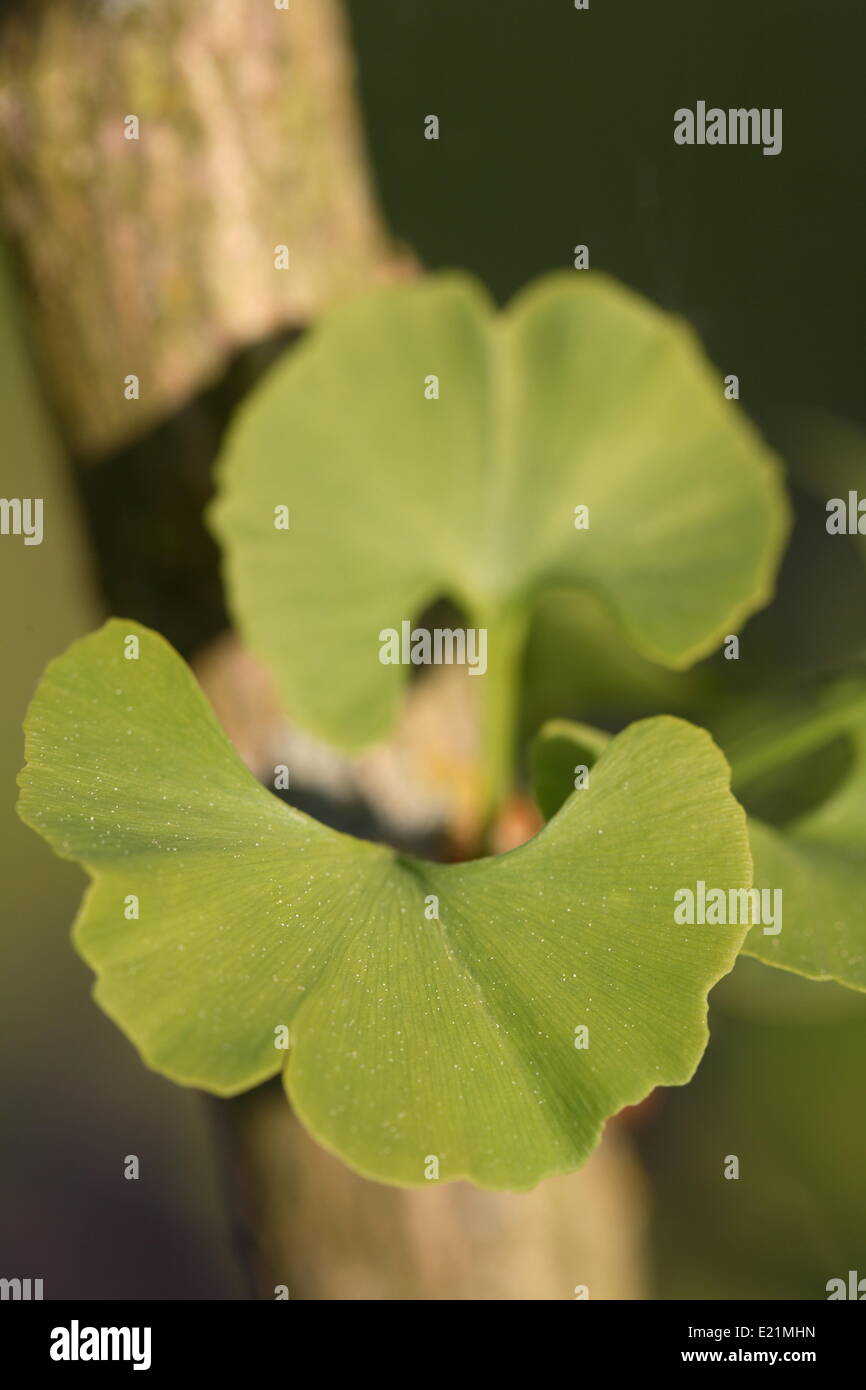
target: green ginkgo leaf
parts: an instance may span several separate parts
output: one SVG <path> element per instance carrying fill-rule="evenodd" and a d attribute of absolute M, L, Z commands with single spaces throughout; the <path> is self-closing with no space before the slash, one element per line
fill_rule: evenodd
<path fill-rule="evenodd" d="M 828 688 L 814 698 L 811 713 L 797 725 L 780 720 L 775 730 L 759 729 L 749 738 L 729 747 L 735 785 L 741 793 L 755 784 L 755 778 L 813 750 L 821 754 L 834 739 L 845 738 L 850 754 L 849 768 L 823 801 L 781 828 L 749 816 L 755 887 L 782 890 L 784 924 L 779 934 L 766 935 L 759 926 L 751 929 L 743 951 L 769 964 L 819 980 L 830 980 L 866 991 L 866 685 L 855 679 Z"/>
<path fill-rule="evenodd" d="M 485 292 L 471 280 L 453 273 L 380 292 L 329 313 L 298 348 L 288 352 L 240 409 L 224 449 L 212 522 L 224 551 L 230 603 L 241 632 L 274 673 L 293 717 L 332 742 L 354 749 L 386 735 L 407 671 L 379 660 L 380 636 L 444 596 L 459 605 L 469 624 L 489 631 L 488 739 L 507 738 L 516 668 L 533 605 L 545 590 L 594 591 L 615 615 L 625 639 L 647 656 L 670 667 L 684 667 L 708 652 L 768 598 L 788 523 L 777 463 L 724 389 L 688 326 L 599 274 L 552 275 L 520 295 L 506 313 L 496 314 Z"/>
<path fill-rule="evenodd" d="M 608 1116 L 654 1088 L 688 1081 L 706 1045 L 706 993 L 731 967 L 742 942 L 742 929 L 677 926 L 673 914 L 674 892 L 699 878 L 747 887 L 750 864 L 743 812 L 730 793 L 726 763 L 705 731 L 667 717 L 636 723 L 612 741 L 594 768 L 591 788 L 575 796 L 534 840 L 505 856 L 454 865 L 429 864 L 340 834 L 286 806 L 254 780 L 232 749 L 185 665 L 161 637 L 130 622 L 113 620 L 50 665 L 29 709 L 20 813 L 61 855 L 81 861 L 93 878 L 74 929 L 77 948 L 97 974 L 96 997 L 151 1066 L 177 1081 L 228 1096 L 283 1070 L 287 1094 L 311 1132 L 362 1173 L 405 1185 L 467 1177 L 484 1186 L 522 1188 L 585 1160 Z"/>
<path fill-rule="evenodd" d="M 767 932 L 763 920 L 751 926 L 742 951 L 766 963 L 817 980 L 832 980 L 855 989 L 866 990 L 866 687 L 852 680 L 814 697 L 811 715 L 799 722 L 778 716 L 774 730 L 758 723 L 752 733 L 721 743 L 731 761 L 734 792 L 742 794 L 771 773 L 844 735 L 850 742 L 852 756 L 849 770 L 820 804 L 782 826 L 770 825 L 751 814 L 747 820 L 754 866 L 753 887 L 770 892 L 781 890 L 781 929 Z M 563 719 L 543 726 L 531 750 L 536 799 L 545 816 L 553 815 L 571 793 L 576 765 L 593 766 L 610 735 Z"/>

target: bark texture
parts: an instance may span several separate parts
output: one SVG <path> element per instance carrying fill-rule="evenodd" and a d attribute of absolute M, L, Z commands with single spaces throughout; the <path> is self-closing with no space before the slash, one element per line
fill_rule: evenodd
<path fill-rule="evenodd" d="M 78 455 L 103 455 L 140 436 L 209 383 L 236 349 L 307 322 L 329 302 L 389 276 L 398 268 L 373 196 L 353 90 L 353 70 L 342 11 L 335 0 L 294 0 L 286 11 L 269 0 L 39 0 L 8 11 L 0 29 L 0 208 L 18 249 L 37 342 L 70 444 Z M 140 399 L 125 399 L 124 379 L 139 377 Z M 274 266 L 277 246 L 288 247 L 289 269 Z"/>

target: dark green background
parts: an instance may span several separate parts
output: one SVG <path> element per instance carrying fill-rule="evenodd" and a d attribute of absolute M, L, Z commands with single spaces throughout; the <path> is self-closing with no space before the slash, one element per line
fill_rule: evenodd
<path fill-rule="evenodd" d="M 740 376 L 743 401 L 756 409 L 804 399 L 855 419 L 864 420 L 864 286 L 866 123 L 863 119 L 866 6 L 843 0 L 593 0 L 588 11 L 575 11 L 571 0 L 352 0 L 352 14 L 372 151 L 390 224 L 432 267 L 457 266 L 476 271 L 501 298 L 547 268 L 572 265 L 571 247 L 586 242 L 592 263 L 692 320 L 719 366 Z M 758 147 L 680 147 L 673 142 L 673 111 L 701 100 L 724 107 L 782 107 L 784 144 L 778 157 L 764 156 Z M 440 141 L 423 139 L 423 118 L 430 112 L 440 117 Z"/>

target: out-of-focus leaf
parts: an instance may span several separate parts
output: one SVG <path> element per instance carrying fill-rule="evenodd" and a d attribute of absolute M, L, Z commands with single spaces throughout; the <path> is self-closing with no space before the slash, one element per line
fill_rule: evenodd
<path fill-rule="evenodd" d="M 471 624 L 489 628 L 491 678 L 512 685 L 525 627 L 540 595 L 560 590 L 593 592 L 605 603 L 626 641 L 648 659 L 680 669 L 709 651 L 769 597 L 788 522 L 776 461 L 721 386 L 688 327 L 601 275 L 551 276 L 521 294 L 507 312 L 496 316 L 480 286 L 460 275 L 443 275 L 361 299 L 324 317 L 305 342 L 280 362 L 242 408 L 224 448 L 213 525 L 224 549 L 231 605 L 241 630 L 276 675 L 288 708 L 303 724 L 348 747 L 382 738 L 392 721 L 406 670 L 379 662 L 379 635 L 444 596 L 459 604 Z M 275 528 L 275 507 L 290 507 L 290 530 Z M 589 529 L 576 529 L 575 508 L 588 507 Z M 438 399 L 425 398 L 425 382 L 438 378 Z"/>
<path fill-rule="evenodd" d="M 604 751 L 610 740 L 610 735 L 591 726 L 564 720 L 550 720 L 530 747 L 530 761 L 535 799 L 546 820 L 551 819 L 576 787 L 583 790 L 579 780 L 579 769 L 592 767 Z"/>
<path fill-rule="evenodd" d="M 791 729 L 783 726 L 776 741 L 769 732 L 762 744 L 730 748 L 735 790 L 762 769 L 774 766 L 791 753 L 812 750 L 819 754 L 842 734 L 850 751 L 850 763 L 826 799 L 784 827 L 769 825 L 749 817 L 755 888 L 782 888 L 784 919 L 779 935 L 765 935 L 760 927 L 752 927 L 743 950 L 766 963 L 792 970 L 816 980 L 831 980 L 866 991 L 866 685 L 854 681 L 835 686 L 816 697 L 811 717 Z"/>

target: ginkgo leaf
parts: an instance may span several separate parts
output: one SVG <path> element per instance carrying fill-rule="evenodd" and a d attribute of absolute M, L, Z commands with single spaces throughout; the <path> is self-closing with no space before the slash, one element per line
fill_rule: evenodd
<path fill-rule="evenodd" d="M 821 803 L 780 828 L 749 816 L 755 887 L 782 890 L 783 924 L 779 934 L 765 934 L 760 926 L 751 929 L 743 951 L 763 961 L 818 980 L 830 980 L 866 991 L 866 685 L 853 679 L 830 687 L 815 697 L 810 716 L 791 728 L 781 723 L 775 731 L 758 731 L 758 736 L 730 748 L 735 784 L 744 790 L 764 768 L 778 766 L 783 755 L 825 749 L 833 738 L 845 737 L 851 756 L 846 773 Z"/>
<path fill-rule="evenodd" d="M 706 1045 L 706 993 L 731 967 L 743 938 L 742 928 L 675 925 L 674 892 L 700 878 L 742 888 L 751 879 L 744 815 L 729 791 L 727 766 L 705 731 L 668 717 L 637 723 L 610 742 L 594 769 L 591 788 L 575 796 L 536 838 L 508 855 L 453 865 L 427 863 L 336 833 L 288 807 L 255 781 L 231 748 L 184 663 L 159 636 L 131 622 L 113 620 L 50 665 L 29 709 L 20 813 L 61 855 L 81 861 L 93 878 L 75 926 L 76 947 L 97 974 L 96 998 L 153 1067 L 177 1081 L 228 1096 L 283 1070 L 287 1094 L 311 1132 L 364 1174 L 405 1185 L 467 1177 L 485 1186 L 521 1188 L 581 1164 L 596 1143 L 606 1117 L 656 1087 L 688 1081 Z"/>
<path fill-rule="evenodd" d="M 223 453 L 212 523 L 225 553 L 230 605 L 243 636 L 274 672 L 291 715 L 328 740 L 354 749 L 386 735 L 407 671 L 380 661 L 381 636 L 444 596 L 459 605 L 469 625 L 489 630 L 488 691 L 513 683 L 526 626 L 539 594 L 565 589 L 593 591 L 613 612 L 627 641 L 656 662 L 682 668 L 708 652 L 768 597 L 787 529 L 787 510 L 777 464 L 706 361 L 690 328 L 601 274 L 548 276 L 497 315 L 481 286 L 457 273 L 435 276 L 359 299 L 326 315 L 299 347 L 288 352 L 238 411 Z"/>
<path fill-rule="evenodd" d="M 775 730 L 758 723 L 750 734 L 721 741 L 731 763 L 734 792 L 742 795 L 760 779 L 844 735 L 850 742 L 852 754 L 848 770 L 820 803 L 783 826 L 771 825 L 752 815 L 747 819 L 754 867 L 753 884 L 758 890 L 781 891 L 781 924 L 756 922 L 750 929 L 742 951 L 766 963 L 817 980 L 832 980 L 855 989 L 866 990 L 866 688 L 852 680 L 813 697 L 811 715 L 798 721 L 778 715 Z M 574 764 L 580 762 L 592 767 L 609 734 L 565 720 L 555 720 L 542 727 L 532 751 L 536 798 L 545 816 L 552 815 L 571 793 Z"/>

